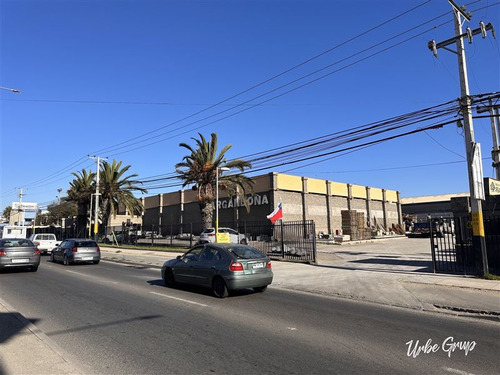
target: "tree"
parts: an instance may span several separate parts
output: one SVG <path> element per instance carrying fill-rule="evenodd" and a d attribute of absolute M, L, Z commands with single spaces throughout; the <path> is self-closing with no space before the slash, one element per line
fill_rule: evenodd
<path fill-rule="evenodd" d="M 63 201 L 74 202 L 77 206 L 76 236 L 80 237 L 84 237 L 85 235 L 87 220 L 90 207 L 90 203 L 95 189 L 94 178 L 95 180 L 95 173 L 82 169 L 83 170 L 77 173 L 73 172 L 75 179 L 70 184 L 70 188 L 67 192 L 67 197 L 63 198 Z"/>
<path fill-rule="evenodd" d="M 239 159 L 235 159 L 228 162 L 224 154 L 233 146 L 231 144 L 225 145 L 217 156 L 218 137 L 216 133 L 212 133 L 210 142 L 208 142 L 201 133 L 198 133 L 200 139 L 190 138 L 195 142 L 197 147 L 193 148 L 189 145 L 185 143 L 180 143 L 179 146 L 187 149 L 191 153 L 183 157 L 182 161 L 175 166 L 180 179 L 183 180 L 183 188 L 191 183 L 195 185 L 197 192 L 197 199 L 201 210 L 202 226 L 205 229 L 212 226 L 216 184 L 216 174 L 219 170 L 219 187 L 227 192 L 230 197 L 236 196 L 240 198 L 249 211 L 248 203 L 245 197 L 248 193 L 253 193 L 253 181 L 241 174 L 220 175 L 220 168 L 238 169 L 240 172 L 244 172 L 245 168 L 252 168 L 249 162 Z"/>
<path fill-rule="evenodd" d="M 47 213 L 43 215 L 37 216 L 37 225 L 55 225 L 60 224 L 62 218 L 72 218 L 78 214 L 78 208 L 76 203 L 66 200 L 68 199 L 63 198 L 60 203 L 56 203 L 50 204 L 47 208 Z"/>
<path fill-rule="evenodd" d="M 100 182 L 101 204 L 102 222 L 108 226 L 110 216 L 116 217 L 119 207 L 125 207 L 130 214 L 135 215 L 141 215 L 143 208 L 142 202 L 132 194 L 137 191 L 147 194 L 147 190 L 136 185 L 137 181 L 132 180 L 139 175 L 134 174 L 124 177 L 124 174 L 129 170 L 130 165 L 121 168 L 122 162 L 117 162 L 114 159 L 111 164 L 105 161 L 103 163 L 100 170 Z"/>
<path fill-rule="evenodd" d="M 2 215 L 4 219 L 8 220 L 10 219 L 10 215 L 12 210 L 12 208 L 9 204 L 9 206 L 5 207 L 3 211 Z"/>

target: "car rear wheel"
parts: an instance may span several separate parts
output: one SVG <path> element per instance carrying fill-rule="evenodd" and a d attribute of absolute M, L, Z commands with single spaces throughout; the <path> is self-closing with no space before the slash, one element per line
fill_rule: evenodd
<path fill-rule="evenodd" d="M 260 287 L 256 287 L 252 289 L 256 292 L 260 292 L 260 293 L 264 292 L 267 288 L 267 286 L 264 286 Z"/>
<path fill-rule="evenodd" d="M 38 269 L 38 267 L 36 266 L 32 266 L 30 269 L 31 272 L 36 272 Z"/>
<path fill-rule="evenodd" d="M 67 266 L 70 264 L 69 260 L 66 254 L 65 256 L 64 254 L 63 263 L 66 267 Z"/>
<path fill-rule="evenodd" d="M 100 261 L 99 260 L 95 260 L 94 262 L 93 260 L 93 264 L 99 264 Z"/>
<path fill-rule="evenodd" d="M 212 285 L 212 290 L 214 295 L 219 298 L 224 298 L 228 296 L 228 290 L 224 280 L 220 277 L 217 277 L 213 280 Z"/>
<path fill-rule="evenodd" d="M 165 272 L 164 276 L 164 280 L 165 286 L 169 287 L 173 287 L 175 284 L 175 278 L 171 269 L 167 269 Z"/>

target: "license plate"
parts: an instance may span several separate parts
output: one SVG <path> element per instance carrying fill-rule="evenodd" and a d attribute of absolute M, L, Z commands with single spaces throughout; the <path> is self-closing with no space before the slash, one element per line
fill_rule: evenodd
<path fill-rule="evenodd" d="M 12 259 L 12 263 L 28 263 L 29 261 L 29 259 Z"/>
<path fill-rule="evenodd" d="M 82 260 L 93 260 L 93 257 L 91 256 L 84 256 L 83 255 Z"/>
<path fill-rule="evenodd" d="M 254 266 L 253 267 L 254 269 L 259 268 L 264 268 L 264 263 L 256 263 L 252 265 Z"/>

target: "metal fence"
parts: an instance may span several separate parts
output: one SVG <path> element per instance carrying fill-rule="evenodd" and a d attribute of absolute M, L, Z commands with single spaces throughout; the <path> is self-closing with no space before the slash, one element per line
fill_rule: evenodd
<path fill-rule="evenodd" d="M 272 257 L 303 262 L 316 262 L 316 254 L 315 227 L 313 221 L 284 222 L 273 225 L 268 221 L 264 222 L 246 222 L 221 222 L 219 228 L 227 227 L 235 230 L 239 233 L 244 235 L 244 242 L 256 248 Z M 117 226 L 113 227 L 107 227 L 104 235 L 100 237 L 100 241 L 107 243 L 116 243 L 120 245 L 131 245 L 173 247 L 189 248 L 198 242 L 202 227 L 202 223 L 187 223 L 183 224 L 154 225 L 138 227 Z"/>
<path fill-rule="evenodd" d="M 429 219 L 433 222 L 430 224 L 431 232 L 430 239 L 434 272 L 453 273 L 459 273 L 471 275 L 482 274 L 482 259 L 480 247 L 474 244 L 473 240 L 471 219 L 468 217 L 459 217 L 457 218 Z M 490 274 L 500 274 L 500 216 L 484 217 L 485 239 Z"/>

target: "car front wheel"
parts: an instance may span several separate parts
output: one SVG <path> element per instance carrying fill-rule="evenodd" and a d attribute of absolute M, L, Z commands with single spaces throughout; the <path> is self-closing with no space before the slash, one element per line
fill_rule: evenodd
<path fill-rule="evenodd" d="M 165 272 L 164 276 L 164 280 L 165 286 L 169 287 L 173 287 L 175 284 L 175 279 L 173 273 L 171 269 L 167 269 Z"/>
<path fill-rule="evenodd" d="M 212 285 L 212 290 L 214 295 L 219 298 L 224 298 L 228 296 L 228 290 L 224 280 L 220 277 L 217 277 L 213 280 Z"/>

